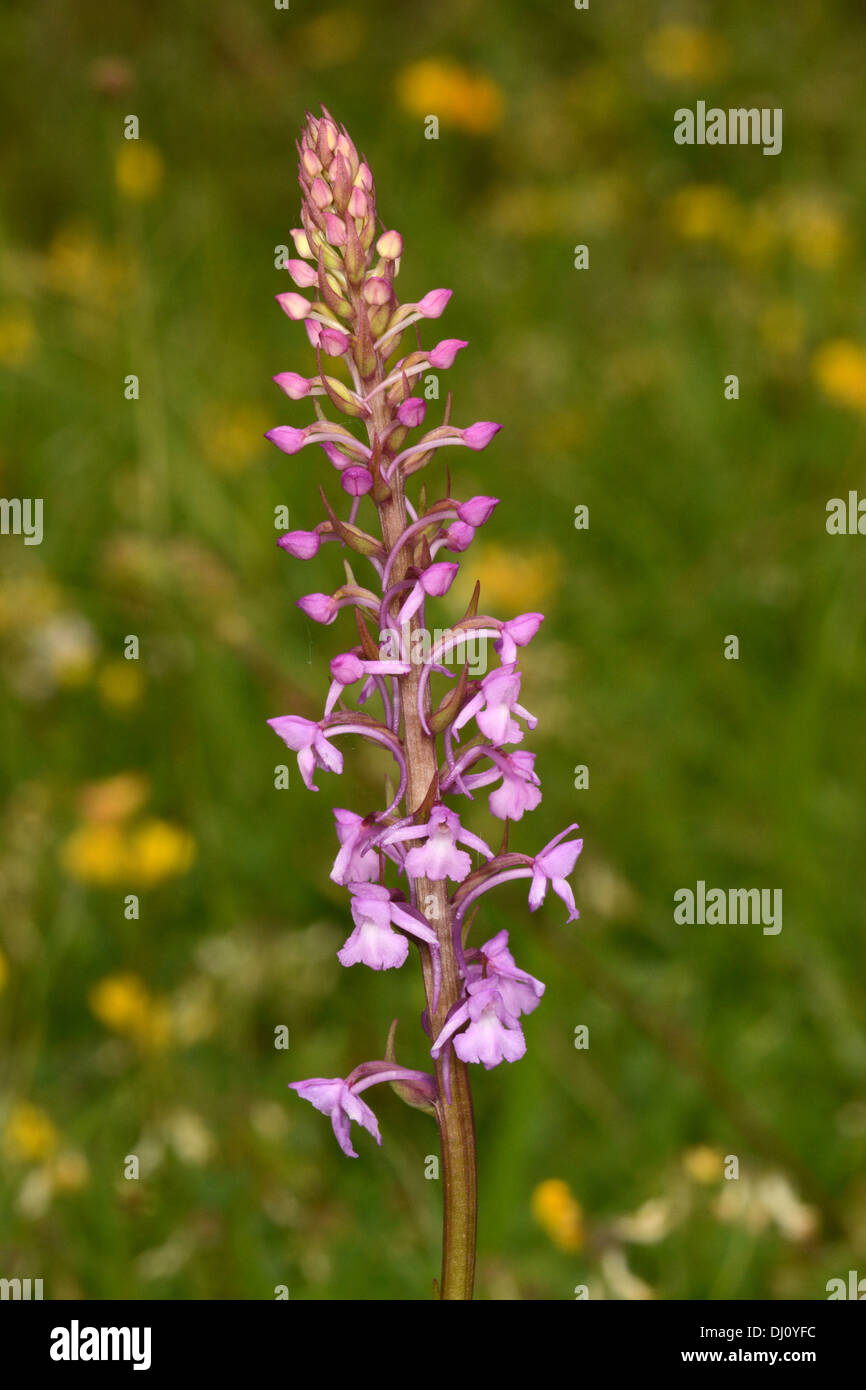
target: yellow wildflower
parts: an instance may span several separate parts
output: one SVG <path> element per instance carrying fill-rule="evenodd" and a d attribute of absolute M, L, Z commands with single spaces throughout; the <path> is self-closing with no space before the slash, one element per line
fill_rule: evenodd
<path fill-rule="evenodd" d="M 49 285 L 58 291 L 69 293 L 88 293 L 95 283 L 100 272 L 101 250 L 90 228 L 80 224 L 69 224 L 59 229 L 53 236 L 47 254 L 46 271 Z"/>
<path fill-rule="evenodd" d="M 695 184 L 682 187 L 668 200 L 668 212 L 671 223 L 675 231 L 685 240 L 704 240 L 727 237 L 732 224 L 737 221 L 739 208 L 734 195 L 724 185 L 706 184 Z"/>
<path fill-rule="evenodd" d="M 0 950 L 0 992 L 2 992 L 8 978 L 8 965 L 6 957 L 2 950 Z"/>
<path fill-rule="evenodd" d="M 127 856 L 125 836 L 116 824 L 98 822 L 81 826 L 69 836 L 61 850 L 61 861 L 64 869 L 71 877 L 81 882 L 98 886 L 109 886 L 124 882 L 127 875 Z"/>
<path fill-rule="evenodd" d="M 663 26 L 650 35 L 645 48 L 645 58 L 647 65 L 654 74 L 668 81 L 704 81 L 716 76 L 725 68 L 728 58 L 727 43 L 718 35 L 697 27 L 678 23 L 672 23 Z"/>
<path fill-rule="evenodd" d="M 544 1230 L 554 1245 L 565 1251 L 575 1251 L 581 1248 L 584 1240 L 584 1229 L 582 1208 L 573 1195 L 567 1182 L 560 1179 L 547 1179 L 536 1185 L 531 1197 L 531 1208 L 534 1219 Z"/>
<path fill-rule="evenodd" d="M 162 156 L 157 148 L 145 139 L 124 141 L 117 153 L 115 164 L 115 177 L 117 186 L 122 195 L 134 202 L 150 201 L 158 192 L 164 178 L 164 164 Z"/>
<path fill-rule="evenodd" d="M 56 1149 L 59 1137 L 56 1127 L 45 1111 L 30 1102 L 23 1101 L 13 1103 L 4 1128 L 4 1146 L 11 1159 L 32 1162 L 40 1162 L 50 1157 Z"/>
<path fill-rule="evenodd" d="M 53 582 L 42 574 L 35 573 L 24 575 L 7 575 L 0 590 L 0 632 L 32 631 L 43 623 L 58 607 L 61 598 Z"/>
<path fill-rule="evenodd" d="M 33 359 L 36 340 L 36 332 L 32 317 L 26 309 L 10 307 L 0 312 L 0 365 L 15 367 L 27 365 Z"/>
<path fill-rule="evenodd" d="M 464 568 L 467 576 L 461 575 L 460 599 L 467 599 L 476 580 L 480 581 L 482 610 L 487 611 L 500 607 L 511 609 L 516 613 L 536 609 L 556 586 L 560 568 L 560 556 L 554 549 L 524 549 L 517 555 L 504 546 L 496 543 L 485 543 L 478 546 L 478 553 L 474 564 Z"/>
<path fill-rule="evenodd" d="M 134 267 L 128 255 L 122 256 L 104 245 L 86 223 L 72 222 L 58 228 L 51 240 L 45 262 L 45 278 L 49 287 L 56 292 L 86 305 L 89 310 L 96 308 L 105 313 L 115 313 L 124 291 L 134 282 Z"/>
<path fill-rule="evenodd" d="M 138 663 L 121 659 L 104 664 L 97 675 L 97 686 L 102 702 L 115 709 L 124 710 L 131 708 L 139 702 L 143 694 L 144 680 Z"/>
<path fill-rule="evenodd" d="M 686 1150 L 682 1156 L 683 1166 L 687 1174 L 693 1181 L 703 1184 L 711 1184 L 720 1180 L 723 1176 L 724 1164 L 723 1156 L 717 1151 L 707 1145 L 699 1145 Z"/>
<path fill-rule="evenodd" d="M 195 856 L 195 842 L 187 830 L 161 819 L 152 817 L 132 826 L 123 826 L 115 819 L 104 818 L 112 809 L 112 796 L 117 797 L 113 813 L 121 818 L 137 805 L 138 788 L 121 784 L 113 789 L 106 783 L 101 806 L 97 796 L 95 803 L 98 818 L 89 821 L 71 833 L 61 850 L 61 861 L 67 873 L 80 882 L 101 887 L 135 885 L 151 887 L 188 871 Z"/>
<path fill-rule="evenodd" d="M 163 1001 L 153 996 L 140 976 L 132 972 L 121 972 L 104 978 L 91 989 L 88 1000 L 91 1011 L 104 1026 L 124 1036 L 130 1037 L 146 1049 L 157 1050 L 165 1046 L 170 1038 L 170 1018 L 168 1008 Z"/>
<path fill-rule="evenodd" d="M 501 88 L 487 75 L 471 72 L 450 59 L 423 59 L 410 65 L 401 72 L 396 83 L 398 100 L 409 113 L 422 117 L 435 115 L 448 124 L 473 134 L 488 134 L 499 126 L 503 117 L 504 99 Z"/>
<path fill-rule="evenodd" d="M 150 993 L 141 977 L 131 972 L 114 974 L 105 978 L 92 988 L 88 997 L 90 1007 L 95 1016 L 108 1028 L 123 1033 L 134 1032 L 140 1025 L 150 1006 Z"/>
<path fill-rule="evenodd" d="M 187 831 L 164 820 L 154 818 L 146 821 L 132 831 L 129 844 L 130 869 L 135 880 L 151 886 L 188 871 L 195 856 L 195 842 Z"/>
<path fill-rule="evenodd" d="M 845 223 L 833 207 L 817 196 L 802 196 L 792 199 L 787 209 L 790 243 L 794 254 L 805 266 L 819 271 L 829 269 L 838 262 L 849 247 L 849 235 Z"/>
<path fill-rule="evenodd" d="M 866 348 L 849 339 L 836 339 L 824 343 L 814 354 L 812 365 L 813 374 L 820 388 L 835 403 L 866 413 Z"/>
<path fill-rule="evenodd" d="M 154 1052 L 162 1050 L 168 1046 L 172 1036 L 171 1012 L 168 1006 L 163 1000 L 154 998 L 150 1000 L 150 1005 L 134 1032 L 135 1039 L 143 1049 Z"/>

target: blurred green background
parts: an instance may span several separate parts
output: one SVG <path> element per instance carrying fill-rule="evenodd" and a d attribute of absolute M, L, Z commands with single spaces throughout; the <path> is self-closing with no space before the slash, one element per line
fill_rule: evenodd
<path fill-rule="evenodd" d="M 401 298 L 454 286 L 441 333 L 471 340 L 448 376 L 458 422 L 503 421 L 490 451 L 451 459 L 458 496 L 493 491 L 503 502 L 464 564 L 493 613 L 543 608 L 549 619 L 527 655 L 523 699 L 542 720 L 535 741 L 545 800 L 511 840 L 531 852 L 576 819 L 587 843 L 573 880 L 582 921 L 565 929 L 558 898 L 530 918 L 520 884 L 485 900 L 481 940 L 507 925 L 518 961 L 548 983 L 521 1063 L 475 1074 L 480 1174 L 479 1297 L 493 1299 L 646 1298 L 824 1298 L 827 1279 L 866 1269 L 863 631 L 866 540 L 825 533 L 825 503 L 866 484 L 866 271 L 864 225 L 866 16 L 853 2 L 597 4 L 580 13 L 567 3 L 269 4 L 32 0 L 3 6 L 0 493 L 45 499 L 44 544 L 1 536 L 0 1276 L 44 1277 L 46 1297 L 241 1298 L 427 1298 L 438 1266 L 440 1185 L 423 1177 L 436 1130 L 386 1090 L 376 1093 L 384 1147 L 358 1135 L 359 1162 L 341 1157 L 326 1120 L 285 1090 L 289 1079 L 340 1074 L 381 1051 L 390 1019 L 400 1017 L 400 1060 L 423 1064 L 418 972 L 341 971 L 334 956 L 348 929 L 344 892 L 330 884 L 334 806 L 374 806 L 383 763 L 362 751 L 316 795 L 272 785 L 282 755 L 265 718 L 321 709 L 330 657 L 349 643 L 350 620 L 314 629 L 293 599 L 338 582 L 332 548 L 304 567 L 276 550 L 273 508 L 288 504 L 293 528 L 316 524 L 318 482 L 335 489 L 323 458 L 281 456 L 260 437 L 269 426 L 313 418 L 272 386 L 273 372 L 315 368 L 305 337 L 272 302 L 287 283 L 273 257 L 299 219 L 294 144 L 306 107 L 326 103 L 371 161 L 384 221 L 404 233 Z M 784 149 L 676 147 L 672 112 L 696 103 L 784 108 Z M 783 888 L 784 928 L 676 926 L 672 893 L 701 879 L 711 886 Z M 739 635 L 740 661 L 723 659 L 726 635 Z M 128 113 L 140 118 L 140 141 L 122 138 Z M 140 376 L 140 400 L 123 398 L 127 374 Z M 289 1053 L 272 1045 L 277 1025 L 291 1029 Z M 740 1179 L 723 1179 L 725 1155 L 739 1157 Z M 427 114 L 440 117 L 439 141 L 423 138 Z M 576 505 L 589 506 L 589 530 L 574 530 Z M 127 636 L 139 636 L 140 660 L 123 659 Z M 574 789 L 575 765 L 589 766 L 589 789 Z M 723 398 L 728 373 L 740 378 L 739 400 Z M 484 800 L 469 824 L 486 832 Z"/>

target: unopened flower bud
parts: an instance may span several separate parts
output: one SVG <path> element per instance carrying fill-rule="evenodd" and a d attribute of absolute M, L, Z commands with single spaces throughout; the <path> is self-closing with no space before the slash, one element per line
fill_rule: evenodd
<path fill-rule="evenodd" d="M 296 454 L 306 444 L 306 430 L 287 426 L 279 426 L 267 432 L 264 437 L 272 442 L 285 453 L 290 454 Z"/>
<path fill-rule="evenodd" d="M 369 470 L 361 466 L 352 466 L 342 471 L 340 480 L 343 490 L 351 496 L 362 496 L 368 493 L 373 485 L 373 479 Z"/>
<path fill-rule="evenodd" d="M 502 427 L 499 423 L 482 421 L 476 423 L 460 432 L 463 443 L 471 449 L 478 451 L 483 450 Z"/>
<path fill-rule="evenodd" d="M 399 423 L 407 428 L 415 428 L 422 424 L 426 413 L 426 405 L 423 399 L 419 397 L 409 397 L 398 407 L 397 416 Z"/>
<path fill-rule="evenodd" d="M 388 304 L 392 296 L 391 286 L 386 280 L 379 277 L 369 277 L 365 282 L 362 288 L 362 296 L 369 305 L 376 307 Z"/>
<path fill-rule="evenodd" d="M 321 176 L 315 178 L 311 186 L 310 193 L 310 197 L 314 205 L 321 211 L 330 205 L 333 200 L 332 192 Z"/>
<path fill-rule="evenodd" d="M 484 524 L 492 514 L 500 500 L 489 496 L 480 495 L 472 498 L 457 507 L 459 520 L 473 527 L 478 527 Z"/>
<path fill-rule="evenodd" d="M 448 591 L 459 569 L 459 564 L 451 562 L 436 562 L 428 567 L 421 575 L 419 581 L 421 587 L 428 596 L 441 597 Z"/>
<path fill-rule="evenodd" d="M 344 132 L 340 132 L 338 136 L 335 151 L 345 159 L 349 167 L 352 179 L 357 172 L 359 161 L 357 151 L 350 137 Z"/>
<path fill-rule="evenodd" d="M 446 369 L 451 367 L 459 350 L 468 345 L 466 340 L 446 339 L 437 344 L 427 355 L 427 360 L 432 368 L 439 369 Z"/>
<path fill-rule="evenodd" d="M 335 214 L 329 213 L 325 213 L 325 227 L 326 233 L 329 243 L 333 246 L 343 246 L 346 242 L 346 228 L 345 224 L 341 218 Z"/>
<path fill-rule="evenodd" d="M 339 330 L 328 327 L 323 327 L 320 337 L 320 344 L 324 352 L 331 357 L 339 357 L 348 350 L 350 340 L 347 334 Z"/>
<path fill-rule="evenodd" d="M 440 317 L 452 296 L 453 290 L 441 288 L 428 292 L 417 305 L 417 311 L 424 317 L 434 319 Z"/>
<path fill-rule="evenodd" d="M 325 114 L 319 123 L 318 144 L 319 151 L 325 165 L 329 166 L 337 145 L 339 131 L 334 121 L 329 115 Z M 322 155 L 322 147 L 323 143 L 325 148 L 324 155 Z"/>
<path fill-rule="evenodd" d="M 329 664 L 332 677 L 342 685 L 350 685 L 360 680 L 365 673 L 365 669 L 362 661 L 355 653 L 345 652 L 337 655 Z"/>
<path fill-rule="evenodd" d="M 307 531 L 299 530 L 286 533 L 278 539 L 277 543 L 279 547 L 294 557 L 302 559 L 309 559 L 316 555 L 321 545 L 321 537 L 317 531 Z"/>
<path fill-rule="evenodd" d="M 277 302 L 290 319 L 296 321 L 304 319 L 311 313 L 311 303 L 301 295 L 293 292 L 285 292 L 275 296 Z"/>
<path fill-rule="evenodd" d="M 346 208 L 352 189 L 352 180 L 349 167 L 342 154 L 336 153 L 329 169 L 329 177 L 333 191 L 334 203 L 341 212 Z"/>
<path fill-rule="evenodd" d="M 446 549 L 456 552 L 461 552 L 467 549 L 475 537 L 475 528 L 467 523 L 458 520 L 449 527 L 444 544 Z"/>
<path fill-rule="evenodd" d="M 298 255 L 310 259 L 314 257 L 305 231 L 300 228 L 295 228 L 291 230 L 291 236 Z"/>
<path fill-rule="evenodd" d="M 316 178 L 322 171 L 322 165 L 320 160 L 313 150 L 308 147 L 302 151 L 301 160 L 303 171 L 307 174 L 310 181 Z"/>
<path fill-rule="evenodd" d="M 322 593 L 314 593 L 302 597 L 296 601 L 298 607 L 309 617 L 314 621 L 328 626 L 335 621 L 339 611 L 339 606 L 337 602 L 332 596 Z"/>
<path fill-rule="evenodd" d="M 302 288 L 309 288 L 317 284 L 317 271 L 304 260 L 292 259 L 287 262 L 286 268 L 295 284 Z"/>
<path fill-rule="evenodd" d="M 304 398 L 310 394 L 311 388 L 311 382 L 301 375 L 293 372 L 285 372 L 274 375 L 273 379 L 290 398 L 295 400 Z"/>
<path fill-rule="evenodd" d="M 392 261 L 399 259 L 403 251 L 403 240 L 401 234 L 394 230 L 383 232 L 376 244 L 377 254 L 385 260 Z"/>
<path fill-rule="evenodd" d="M 355 186 L 352 191 L 348 201 L 348 210 L 349 214 L 357 219 L 362 219 L 367 217 L 369 212 L 369 201 L 365 192 L 360 188 Z"/>

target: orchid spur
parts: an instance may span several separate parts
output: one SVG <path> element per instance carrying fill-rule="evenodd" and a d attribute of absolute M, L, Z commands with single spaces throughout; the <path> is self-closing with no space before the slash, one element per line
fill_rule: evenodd
<path fill-rule="evenodd" d="M 346 565 L 346 581 L 332 593 L 309 593 L 297 601 L 307 616 L 326 627 L 353 614 L 358 637 L 330 662 L 331 679 L 319 721 L 283 714 L 268 723 L 296 756 L 305 787 L 317 792 L 316 774 L 340 775 L 344 756 L 334 740 L 350 733 L 389 751 L 397 768 L 396 788 L 382 809 L 334 809 L 337 851 L 330 877 L 347 892 L 353 927 L 337 955 L 343 966 L 399 970 L 415 948 L 420 958 L 427 1004 L 422 1020 L 432 1071 L 401 1067 L 394 1058 L 393 1027 L 384 1058 L 360 1064 L 344 1078 L 314 1078 L 289 1084 L 330 1119 L 342 1152 L 356 1158 L 349 1131 L 353 1122 L 382 1143 L 375 1114 L 360 1092 L 387 1081 L 406 1102 L 435 1116 L 441 1137 L 444 1211 L 441 1298 L 470 1299 L 473 1291 L 477 1194 L 474 1126 L 468 1068 L 517 1061 L 527 1050 L 522 1020 L 539 1005 L 545 986 L 515 963 L 504 930 L 478 948 L 467 941 L 468 910 L 493 888 L 515 879 L 529 879 L 529 908 L 535 911 L 551 886 L 568 907 L 568 922 L 578 916 L 568 879 L 583 845 L 569 827 L 534 855 L 492 846 L 462 823 L 455 801 L 488 786 L 487 809 L 506 829 L 538 805 L 542 795 L 533 755 L 522 746 L 537 720 L 520 702 L 519 652 L 537 633 L 544 615 L 529 612 L 503 620 L 477 612 L 478 590 L 466 614 L 419 654 L 413 636 L 429 634 L 426 609 L 448 592 L 459 570 L 462 556 L 499 503 L 494 496 L 452 497 L 450 476 L 443 497 L 431 503 L 426 483 L 409 497 L 407 481 L 437 462 L 447 446 L 485 450 L 501 426 L 488 420 L 458 427 L 450 422 L 450 397 L 443 422 L 428 429 L 427 404 L 418 391 L 421 373 L 448 370 L 467 342 L 453 337 L 423 349 L 419 331 L 447 309 L 452 291 L 434 288 L 412 304 L 400 304 L 394 290 L 403 252 L 402 236 L 378 219 L 374 177 L 347 133 L 324 109 L 321 117 L 308 114 L 298 147 L 302 210 L 287 271 L 295 287 L 276 296 L 282 311 L 304 329 L 317 358 L 316 374 L 280 371 L 273 378 L 291 402 L 311 401 L 316 417 L 311 423 L 278 425 L 265 436 L 288 456 L 320 447 L 350 502 L 342 517 L 321 492 L 327 516 L 311 529 L 287 532 L 278 543 L 291 558 L 309 561 L 327 541 L 356 554 L 373 571 L 365 588 Z M 470 639 L 491 643 L 498 662 L 479 680 L 470 678 L 468 664 L 436 703 L 433 684 L 450 674 L 442 663 Z M 347 419 L 344 424 L 326 417 L 327 406 Z"/>

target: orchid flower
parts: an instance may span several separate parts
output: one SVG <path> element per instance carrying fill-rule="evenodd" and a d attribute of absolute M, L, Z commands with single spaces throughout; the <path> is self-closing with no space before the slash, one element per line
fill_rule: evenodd
<path fill-rule="evenodd" d="M 523 738 L 523 732 L 513 716 L 515 712 L 525 719 L 531 730 L 536 727 L 537 720 L 516 701 L 520 691 L 521 676 L 514 661 L 491 672 L 483 678 L 479 692 L 464 706 L 454 724 L 455 731 L 460 730 L 473 716 L 482 733 L 496 746 L 520 742 Z"/>
<path fill-rule="evenodd" d="M 318 721 L 291 714 L 267 721 L 297 757 L 303 783 L 313 791 L 316 770 L 343 773 L 343 754 L 332 741 L 344 735 L 390 753 L 397 770 L 382 807 L 334 810 L 337 851 L 330 873 L 352 924 L 337 954 L 341 965 L 388 971 L 405 965 L 411 943 L 419 955 L 426 1002 L 422 1022 L 434 1069 L 432 1074 L 399 1066 L 394 1057 L 394 1024 L 382 1059 L 359 1063 L 347 1076 L 293 1081 L 290 1087 L 330 1119 L 341 1150 L 354 1158 L 350 1130 L 356 1123 L 381 1144 L 377 1118 L 360 1093 L 386 1082 L 410 1105 L 435 1117 L 441 1139 L 444 1221 L 441 1298 L 472 1297 L 477 1187 L 469 1068 L 517 1061 L 527 1050 L 523 1021 L 538 1007 L 545 985 L 515 964 L 504 929 L 478 947 L 470 939 L 476 909 L 487 893 L 512 880 L 529 879 L 529 908 L 535 912 L 551 886 L 575 920 L 577 912 L 569 879 L 583 844 L 567 828 L 534 855 L 504 846 L 496 855 L 482 836 L 463 826 L 454 800 L 489 786 L 487 809 L 498 821 L 519 822 L 542 801 L 534 754 L 519 747 L 538 722 L 520 701 L 519 655 L 537 633 L 544 615 L 532 611 L 504 619 L 477 612 L 477 593 L 465 616 L 430 640 L 426 614 L 449 592 L 481 526 L 488 523 L 500 499 L 483 493 L 462 500 L 452 494 L 450 475 L 437 501 L 434 481 L 444 449 L 486 450 L 501 426 L 485 419 L 463 427 L 451 424 L 450 405 L 432 422 L 422 374 L 450 369 L 467 342 L 451 336 L 425 349 L 419 337 L 449 306 L 452 290 L 440 287 L 401 305 L 395 290 L 404 250 L 402 234 L 380 218 L 373 174 L 344 129 L 325 110 L 307 117 L 298 147 L 301 213 L 287 270 L 294 287 L 276 294 L 277 304 L 293 325 L 301 324 L 317 359 L 315 375 L 280 370 L 273 379 L 292 409 L 315 410 L 315 419 L 275 426 L 265 436 L 286 456 L 317 445 L 338 474 L 337 497 L 323 497 L 326 519 L 279 537 L 279 548 L 292 558 L 311 561 L 327 541 L 371 568 L 370 587 L 356 581 L 349 564 L 341 587 L 297 598 L 304 616 L 326 627 L 350 617 L 360 640 L 332 657 L 323 717 Z M 469 641 L 492 642 L 500 663 L 477 680 L 464 671 L 434 699 L 452 653 Z M 381 720 L 359 709 L 375 693 L 381 698 Z M 424 469 L 431 475 L 417 494 L 412 479 Z M 415 638 L 427 639 L 417 657 Z"/>
<path fill-rule="evenodd" d="M 439 803 L 432 808 L 429 820 L 424 824 L 401 828 L 388 832 L 383 838 L 383 845 L 423 838 L 426 844 L 410 850 L 405 859 L 405 871 L 413 878 L 428 878 L 432 883 L 448 879 L 461 883 L 472 870 L 472 861 L 469 854 L 457 848 L 458 843 L 467 844 L 490 860 L 494 854 L 482 839 L 462 827 L 457 813 Z"/>
<path fill-rule="evenodd" d="M 290 715 L 269 719 L 268 723 L 291 750 L 297 753 L 298 766 L 305 785 L 311 790 L 318 791 L 312 780 L 313 774 L 317 768 L 339 773 L 343 771 L 343 757 L 341 752 L 329 743 L 322 725 L 297 716 Z"/>

